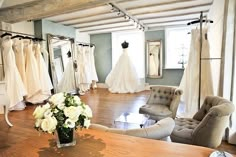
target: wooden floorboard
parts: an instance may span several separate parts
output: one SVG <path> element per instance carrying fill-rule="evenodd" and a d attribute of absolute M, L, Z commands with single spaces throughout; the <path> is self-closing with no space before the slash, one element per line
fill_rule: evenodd
<path fill-rule="evenodd" d="M 95 89 L 97 90 L 92 90 L 88 92 L 83 96 L 81 96 L 82 101 L 83 101 L 91 107 L 93 114 L 92 123 L 96 123 L 108 126 L 109 127 L 115 127 L 114 123 L 114 119 L 124 112 L 131 112 L 138 113 L 139 107 L 145 104 L 151 91 L 146 91 L 133 94 L 114 94 L 110 93 L 107 89 Z M 3 115 L 0 115 L 0 152 L 1 152 L 9 148 L 14 146 L 14 144 L 18 144 L 25 140 L 30 136 L 40 134 L 34 128 L 34 119 L 32 114 L 37 105 L 27 105 L 26 109 L 22 111 L 13 111 L 9 113 L 9 118 L 11 122 L 15 125 L 11 128 L 8 127 L 4 120 Z M 224 150 L 234 154 L 236 154 L 236 146 L 225 143 L 227 142 L 222 142 L 221 146 L 216 149 Z"/>

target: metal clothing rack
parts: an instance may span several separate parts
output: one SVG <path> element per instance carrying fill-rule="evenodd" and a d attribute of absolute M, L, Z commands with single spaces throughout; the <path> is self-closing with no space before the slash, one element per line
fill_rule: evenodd
<path fill-rule="evenodd" d="M 76 43 L 79 45 L 87 46 L 91 46 L 91 47 L 96 45 L 92 43 L 80 42 L 77 41 Z"/>
<path fill-rule="evenodd" d="M 201 71 L 202 64 L 201 61 L 204 60 L 217 60 L 222 58 L 202 58 L 202 35 L 203 37 L 202 32 L 202 26 L 203 22 L 208 23 L 213 23 L 213 21 L 212 20 L 204 19 L 205 17 L 203 16 L 203 12 L 201 12 L 200 15 L 200 19 L 192 21 L 186 24 L 189 25 L 200 23 L 200 50 L 199 54 L 200 52 L 199 59 L 199 81 L 198 79 L 199 83 L 198 99 L 198 109 L 200 109 L 201 92 L 201 74 L 202 76 Z"/>
<path fill-rule="evenodd" d="M 36 38 L 35 35 L 23 33 L 12 31 L 0 29 L 0 32 L 13 33 L 13 34 L 22 35 L 29 37 L 34 37 L 30 39 L 33 39 L 31 40 L 45 41 L 44 39 L 40 38 Z"/>

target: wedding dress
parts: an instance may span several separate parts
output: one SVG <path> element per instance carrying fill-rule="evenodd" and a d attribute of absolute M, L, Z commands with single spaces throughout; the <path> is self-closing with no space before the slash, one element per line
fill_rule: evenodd
<path fill-rule="evenodd" d="M 38 70 L 37 69 L 39 78 L 38 83 L 40 86 L 40 92 L 38 92 L 38 93 L 27 100 L 28 101 L 35 104 L 36 103 L 40 103 L 47 99 L 51 94 L 51 89 L 53 88 L 50 77 L 49 76 L 46 66 L 45 62 L 41 54 L 41 50 L 40 45 L 41 44 L 38 43 L 34 44 L 34 54 Z"/>
<path fill-rule="evenodd" d="M 26 89 L 27 89 L 26 75 L 25 70 L 25 55 L 23 50 L 24 46 L 23 40 L 15 38 L 14 41 L 13 45 L 13 49 L 15 53 L 16 65 L 20 74 L 21 78 Z"/>
<path fill-rule="evenodd" d="M 199 67 L 200 45 L 200 31 L 195 29 L 191 31 L 191 43 L 189 56 L 188 63 L 185 69 L 179 88 L 183 90 L 182 100 L 184 101 L 185 107 L 185 116 L 189 116 L 190 117 L 195 113 L 198 111 L 198 102 L 199 80 Z M 202 60 L 201 73 L 201 96 L 200 105 L 202 104 L 206 96 L 214 95 L 213 94 L 213 88 L 212 81 L 211 68 L 210 61 L 208 60 Z M 208 40 L 205 39 L 205 35 L 207 32 L 207 30 L 203 28 L 202 35 L 203 33 L 202 42 L 202 58 L 208 58 L 210 57 L 209 50 L 209 44 Z"/>
<path fill-rule="evenodd" d="M 38 68 L 36 60 L 34 54 L 32 42 L 31 40 L 25 39 L 24 42 L 24 52 L 26 56 L 26 68 L 25 73 L 26 71 L 27 90 L 28 93 L 26 99 L 29 103 L 30 102 L 32 101 L 30 99 L 34 96 L 40 93 L 41 91 Z"/>
<path fill-rule="evenodd" d="M 20 75 L 16 65 L 14 52 L 12 48 L 13 44 L 13 41 L 8 37 L 10 36 L 5 36 L 2 41 L 2 51 L 4 63 L 5 80 L 6 84 L 6 88 L 7 94 L 10 100 L 9 109 L 10 110 L 22 110 L 25 108 L 25 104 L 22 102 L 23 98 L 26 94 L 26 90 L 23 83 Z"/>
<path fill-rule="evenodd" d="M 70 92 L 74 90 L 75 88 L 75 78 L 73 65 L 73 61 L 71 57 L 70 57 L 67 64 L 65 69 L 63 73 L 62 79 L 60 81 L 58 85 L 58 91 L 61 92 Z"/>
<path fill-rule="evenodd" d="M 124 48 L 122 53 L 115 66 L 111 71 L 106 78 L 105 82 L 108 86 L 108 90 L 112 93 L 132 93 L 140 91 L 140 82 L 135 68 L 128 54 L 127 49 L 128 48 Z"/>
<path fill-rule="evenodd" d="M 92 88 L 96 88 L 97 87 L 96 82 L 98 82 L 98 79 L 95 65 L 94 56 L 94 52 L 95 46 L 91 46 L 93 47 L 90 47 L 90 55 L 91 69 L 91 74 L 92 84 Z"/>

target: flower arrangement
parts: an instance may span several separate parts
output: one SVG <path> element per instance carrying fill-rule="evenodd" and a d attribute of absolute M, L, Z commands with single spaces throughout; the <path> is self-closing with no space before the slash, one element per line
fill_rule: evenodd
<path fill-rule="evenodd" d="M 49 98 L 49 99 L 48 103 L 42 106 L 38 106 L 33 113 L 33 115 L 36 120 L 35 124 L 35 128 L 39 131 L 41 131 L 49 133 L 54 133 L 56 129 L 57 130 L 59 129 L 65 132 L 65 133 L 72 129 L 77 129 L 78 127 L 83 128 L 88 128 L 90 124 L 90 120 L 92 117 L 92 112 L 89 106 L 82 102 L 78 96 L 74 96 L 70 94 L 66 93 L 58 93 L 53 95 Z"/>

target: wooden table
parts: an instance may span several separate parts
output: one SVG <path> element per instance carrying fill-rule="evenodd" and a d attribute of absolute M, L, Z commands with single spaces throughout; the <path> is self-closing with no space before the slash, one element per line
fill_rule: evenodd
<path fill-rule="evenodd" d="M 0 156 L 7 157 L 207 157 L 215 150 L 207 148 L 189 145 L 173 143 L 155 140 L 153 140 L 135 137 L 104 132 L 92 130 L 83 129 L 82 131 L 77 131 L 77 145 L 70 147 L 66 147 L 58 149 L 56 146 L 56 142 L 53 135 L 45 134 L 32 136 L 25 140 L 21 143 L 18 143 L 2 152 L 0 150 Z"/>

